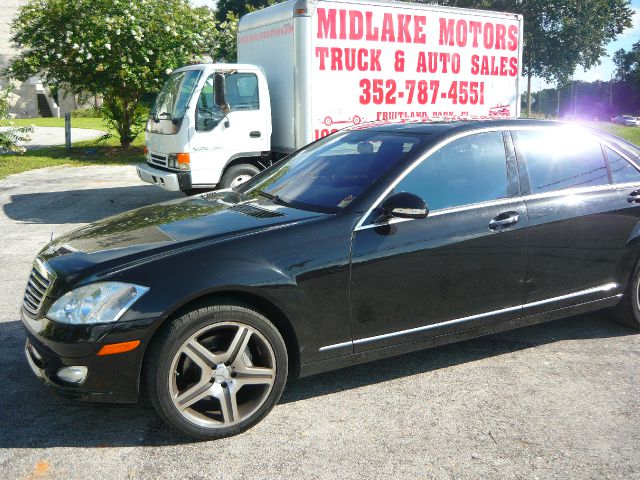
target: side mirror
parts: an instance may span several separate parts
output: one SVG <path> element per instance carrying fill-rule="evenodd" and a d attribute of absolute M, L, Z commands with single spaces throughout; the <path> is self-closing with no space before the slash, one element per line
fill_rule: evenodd
<path fill-rule="evenodd" d="M 399 192 L 386 199 L 381 205 L 381 207 L 386 216 L 390 217 L 416 219 L 422 219 L 426 218 L 429 212 L 428 208 L 424 200 L 418 196 L 414 194 L 406 192 Z"/>
<path fill-rule="evenodd" d="M 227 105 L 225 93 L 226 91 L 225 75 L 221 73 L 216 73 L 214 79 L 215 104 L 222 109 Z"/>

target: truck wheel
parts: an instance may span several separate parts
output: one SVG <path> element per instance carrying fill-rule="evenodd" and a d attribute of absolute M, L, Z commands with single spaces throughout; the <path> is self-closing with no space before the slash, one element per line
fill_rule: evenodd
<path fill-rule="evenodd" d="M 161 330 L 149 349 L 145 370 L 146 388 L 154 407 L 166 422 L 181 432 L 198 439 L 216 439 L 238 434 L 252 427 L 264 418 L 278 401 L 284 388 L 288 372 L 288 359 L 285 344 L 278 330 L 262 315 L 248 308 L 232 305 L 215 305 L 192 310 L 176 319 Z"/>
<path fill-rule="evenodd" d="M 259 173 L 259 169 L 251 164 L 238 164 L 228 168 L 223 175 L 220 188 L 234 188 L 248 180 L 252 177 Z"/>

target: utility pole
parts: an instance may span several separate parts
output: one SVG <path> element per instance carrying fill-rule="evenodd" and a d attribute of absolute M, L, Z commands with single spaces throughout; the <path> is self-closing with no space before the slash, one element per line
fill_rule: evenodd
<path fill-rule="evenodd" d="M 609 102 L 611 108 L 613 105 L 613 73 L 611 73 L 611 75 L 609 85 Z"/>
<path fill-rule="evenodd" d="M 538 102 L 539 103 L 538 110 L 539 115 L 542 116 L 542 91 L 541 80 L 539 80 Z"/>
<path fill-rule="evenodd" d="M 559 119 L 560 119 L 560 83 L 558 80 L 556 88 L 557 92 L 557 103 L 556 118 Z"/>

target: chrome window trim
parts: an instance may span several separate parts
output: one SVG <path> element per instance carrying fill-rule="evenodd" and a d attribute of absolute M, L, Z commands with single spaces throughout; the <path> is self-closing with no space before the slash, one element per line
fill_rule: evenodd
<path fill-rule="evenodd" d="M 610 291 L 618 288 L 619 284 L 611 282 L 606 284 L 567 294 L 521 305 L 508 307 L 501 309 L 451 320 L 422 326 L 354 340 L 321 347 L 318 351 L 323 352 L 351 345 L 359 345 L 375 341 L 413 333 L 417 333 L 430 330 L 441 327 L 452 325 L 482 318 L 529 308 L 596 293 Z M 622 294 L 617 294 L 616 297 L 622 296 Z"/>

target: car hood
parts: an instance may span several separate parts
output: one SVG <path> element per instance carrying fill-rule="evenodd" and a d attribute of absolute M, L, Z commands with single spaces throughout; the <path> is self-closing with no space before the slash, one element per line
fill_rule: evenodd
<path fill-rule="evenodd" d="M 59 237 L 46 246 L 39 254 L 40 258 L 47 261 L 56 272 L 67 274 L 95 265 L 103 269 L 130 261 L 136 261 L 153 253 L 160 253 L 205 241 L 230 239 L 275 228 L 281 228 L 303 221 L 326 216 L 325 214 L 292 208 L 278 204 L 266 199 L 249 199 L 232 191 L 221 191 L 147 206 L 98 221 Z"/>

